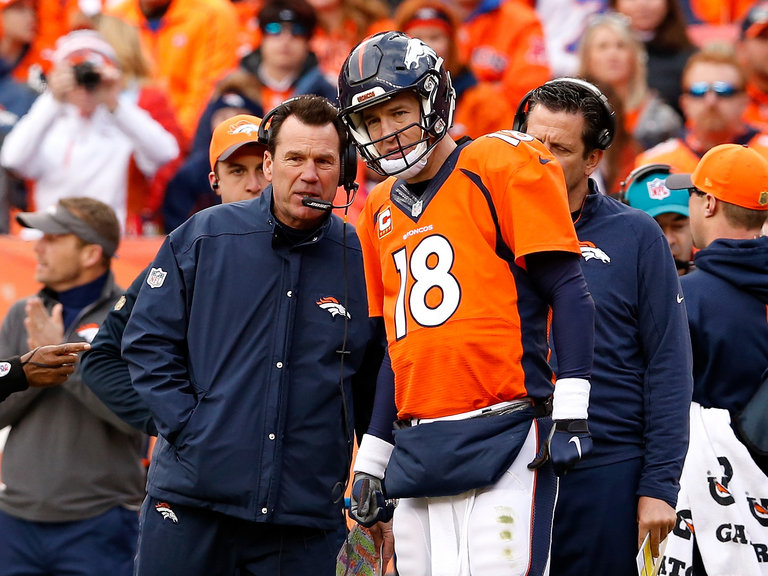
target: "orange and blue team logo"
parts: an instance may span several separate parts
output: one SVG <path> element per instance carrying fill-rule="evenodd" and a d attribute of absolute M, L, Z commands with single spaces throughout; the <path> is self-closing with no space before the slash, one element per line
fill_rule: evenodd
<path fill-rule="evenodd" d="M 161 514 L 164 519 L 169 519 L 176 525 L 179 521 L 177 516 L 168 503 L 164 502 L 160 502 L 155 505 L 156 511 Z"/>
<path fill-rule="evenodd" d="M 377 221 L 377 226 L 378 238 L 381 239 L 382 238 L 391 232 L 393 228 L 392 223 L 392 212 L 390 207 L 387 207 L 378 214 Z"/>
<path fill-rule="evenodd" d="M 351 319 L 349 312 L 345 308 L 335 297 L 330 296 L 328 297 L 324 297 L 317 301 L 316 303 L 320 308 L 329 312 L 334 319 L 337 315 L 346 316 L 346 318 Z"/>
<path fill-rule="evenodd" d="M 601 249 L 591 242 L 587 241 L 580 241 L 579 244 L 582 256 L 586 262 L 593 259 L 599 260 L 604 263 L 610 263 L 610 257 Z"/>
<path fill-rule="evenodd" d="M 758 503 L 757 498 L 747 497 L 748 502 L 752 516 L 756 519 L 761 526 L 768 527 L 768 499 L 762 497 Z"/>
<path fill-rule="evenodd" d="M 76 330 L 76 334 L 88 342 L 91 343 L 95 337 L 99 329 L 99 325 L 95 323 L 89 323 L 79 326 Z"/>

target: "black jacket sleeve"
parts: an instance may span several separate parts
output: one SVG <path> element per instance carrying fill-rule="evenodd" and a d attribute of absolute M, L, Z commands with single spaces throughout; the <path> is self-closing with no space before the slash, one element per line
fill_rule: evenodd
<path fill-rule="evenodd" d="M 21 361 L 20 357 L 16 356 L 6 360 L 0 361 L 0 402 L 14 392 L 21 391 L 27 389 L 28 385 Z"/>
<path fill-rule="evenodd" d="M 121 343 L 124 330 L 134 306 L 139 290 L 147 274 L 148 268 L 141 272 L 105 319 L 91 345 L 91 349 L 84 353 L 81 362 L 82 380 L 104 404 L 118 416 L 130 425 L 151 435 L 157 435 L 157 430 L 148 407 L 133 387 L 127 363 L 121 358 Z"/>

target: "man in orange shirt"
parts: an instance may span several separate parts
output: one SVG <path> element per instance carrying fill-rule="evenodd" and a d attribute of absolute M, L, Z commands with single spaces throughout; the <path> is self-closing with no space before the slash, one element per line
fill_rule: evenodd
<path fill-rule="evenodd" d="M 191 138 L 197 126 L 199 118 L 216 82 L 223 74 L 236 66 L 238 34 L 240 27 L 234 7 L 226 0 L 126 0 L 111 11 L 113 15 L 120 17 L 139 28 L 144 48 L 153 60 L 155 65 L 154 76 L 167 90 L 185 136 Z"/>
<path fill-rule="evenodd" d="M 749 97 L 749 102 L 744 115 L 745 120 L 763 129 L 768 128 L 768 2 L 757 2 L 742 22 L 740 40 L 737 45 L 737 56 L 747 75 L 747 93 Z"/>
<path fill-rule="evenodd" d="M 459 0 L 457 5 L 461 12 L 463 22 L 459 31 L 460 59 L 468 63 L 478 80 L 500 83 L 509 102 L 516 103 L 529 91 L 550 79 L 551 74 L 548 62 L 542 25 L 533 9 L 518 0 Z"/>
<path fill-rule="evenodd" d="M 685 118 L 685 132 L 679 137 L 668 140 L 640 154 L 636 160 L 636 166 L 656 163 L 670 165 L 673 172 L 691 173 L 701 158 L 709 149 L 717 145 L 727 143 L 747 144 L 768 158 L 768 136 L 742 119 L 748 102 L 745 73 L 734 56 L 715 49 L 705 49 L 690 58 L 683 72 L 682 81 L 683 92 L 680 102 Z"/>

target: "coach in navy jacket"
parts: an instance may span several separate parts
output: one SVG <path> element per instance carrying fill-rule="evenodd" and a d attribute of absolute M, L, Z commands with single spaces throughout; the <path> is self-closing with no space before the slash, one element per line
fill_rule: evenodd
<path fill-rule="evenodd" d="M 128 362 L 134 386 L 150 407 L 159 435 L 149 472 L 147 490 L 153 505 L 145 505 L 141 513 L 155 517 L 182 518 L 177 506 L 195 508 L 187 516 L 211 510 L 242 523 L 229 522 L 234 532 L 254 535 L 248 555 L 268 536 L 278 535 L 276 546 L 283 546 L 284 527 L 310 528 L 343 534 L 343 485 L 349 466 L 354 413 L 361 395 L 369 399 L 382 353 L 368 316 L 361 252 L 356 234 L 335 215 L 323 214 L 314 229 L 288 228 L 276 218 L 278 202 L 277 175 L 260 198 L 218 206 L 200 212 L 170 234 L 162 246 L 141 289 L 123 339 L 123 356 Z M 290 113 L 282 125 L 286 141 L 267 155 L 264 172 L 277 171 L 283 148 L 295 146 L 289 136 Z M 184 574 L 231 573 L 222 566 L 190 562 L 176 571 Z M 227 544 L 208 539 L 208 560 Z M 141 574 L 164 574 L 155 557 L 152 569 Z M 296 138 L 296 156 L 304 155 L 303 138 Z M 269 532 L 259 533 L 255 524 L 268 524 Z M 334 539 L 333 564 L 341 541 Z M 310 158 L 318 148 L 308 147 Z M 329 193 L 335 194 L 335 179 Z"/>
<path fill-rule="evenodd" d="M 688 443 L 690 402 L 692 390 L 690 342 L 684 300 L 672 254 L 661 228 L 650 216 L 600 193 L 590 175 L 596 170 L 616 128 L 611 107 L 596 87 L 581 80 L 564 78 L 548 82 L 531 93 L 526 121 L 528 133 L 541 139 L 563 166 L 572 216 L 582 251 L 581 268 L 595 303 L 595 344 L 589 404 L 589 426 L 595 446 L 592 453 L 561 479 L 553 529 L 551 576 L 604 576 L 635 573 L 635 555 L 647 534 L 656 556 L 659 544 L 674 526 L 679 482 Z"/>
<path fill-rule="evenodd" d="M 348 464 L 339 384 L 339 360 L 345 325 L 342 304 L 323 307 L 324 299 L 343 302 L 347 288 L 342 264 L 345 250 L 341 219 L 331 216 L 318 234 L 292 249 L 281 237 L 270 209 L 271 187 L 258 199 L 214 207 L 198 214 L 171 234 L 161 247 L 126 328 L 123 349 L 136 388 L 150 406 L 160 436 L 148 479 L 148 494 L 190 505 L 200 505 L 248 520 L 333 528 L 341 516 L 331 494 L 335 483 L 343 479 Z M 353 229 L 346 230 L 349 329 L 345 367 L 345 393 L 351 411 L 353 378 L 362 364 L 370 333 L 359 243 Z M 167 274 L 158 288 L 149 286 L 153 274 Z M 239 261 L 226 257 L 230 251 L 249 255 Z"/>

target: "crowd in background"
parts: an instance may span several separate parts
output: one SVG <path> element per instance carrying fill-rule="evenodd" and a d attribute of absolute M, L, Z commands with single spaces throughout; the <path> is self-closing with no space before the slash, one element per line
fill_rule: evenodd
<path fill-rule="evenodd" d="M 739 141 L 764 129 L 768 122 L 768 72 L 763 55 L 768 49 L 768 34 L 763 29 L 768 15 L 745 1 L 717 2 L 665 0 L 452 0 L 238 0 L 0 0 L 0 233 L 21 233 L 12 216 L 17 211 L 47 208 L 60 198 L 84 194 L 107 202 L 116 212 L 126 235 L 155 235 L 170 232 L 194 212 L 221 201 L 207 183 L 207 148 L 213 125 L 240 112 L 261 116 L 292 95 L 311 93 L 335 99 L 337 74 L 350 49 L 366 35 L 393 28 L 425 40 L 444 60 L 457 90 L 457 106 L 451 135 L 473 137 L 511 127 L 517 102 L 531 89 L 554 77 L 578 76 L 592 81 L 607 94 L 620 119 L 616 138 L 595 176 L 607 193 L 616 194 L 632 167 L 655 159 L 654 147 L 678 138 L 690 145 L 697 159 L 714 144 Z M 683 73 L 690 56 L 699 51 L 716 52 L 735 69 L 731 92 L 693 94 Z M 721 115 L 744 120 L 738 127 L 696 142 L 696 103 L 713 123 Z M 350 212 L 353 221 L 377 175 L 360 169 L 361 194 Z"/>

